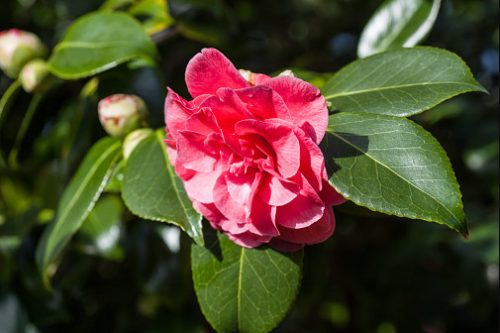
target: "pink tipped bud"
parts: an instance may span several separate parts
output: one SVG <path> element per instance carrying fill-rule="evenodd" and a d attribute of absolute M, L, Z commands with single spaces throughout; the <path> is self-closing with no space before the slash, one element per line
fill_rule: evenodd
<path fill-rule="evenodd" d="M 43 60 L 39 59 L 35 59 L 26 64 L 21 71 L 19 78 L 25 91 L 29 93 L 34 92 L 41 93 L 47 91 L 50 87 L 53 81 L 50 73 L 48 64 Z"/>
<path fill-rule="evenodd" d="M 123 143 L 123 155 L 125 159 L 128 159 L 131 154 L 140 142 L 154 132 L 150 129 L 146 128 L 142 128 L 133 131 L 127 135 Z"/>
<path fill-rule="evenodd" d="M 33 59 L 43 57 L 47 50 L 38 37 L 32 33 L 16 29 L 11 29 L 9 30 L 0 32 L 0 68 L 9 76 L 13 78 L 17 77 L 20 71 L 26 63 Z"/>
<path fill-rule="evenodd" d="M 142 99 L 134 95 L 118 94 L 114 94 L 103 99 L 99 102 L 98 109 L 100 122 L 107 133 L 112 136 L 123 136 L 140 127 L 145 125 L 147 113 L 147 110 L 145 104 Z"/>

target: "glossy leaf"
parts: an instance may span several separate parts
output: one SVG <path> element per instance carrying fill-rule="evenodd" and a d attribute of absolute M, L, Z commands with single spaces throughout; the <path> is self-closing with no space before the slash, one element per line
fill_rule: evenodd
<path fill-rule="evenodd" d="M 322 144 L 331 183 L 343 196 L 357 204 L 382 213 L 440 223 L 466 235 L 467 231 L 460 191 L 450 163 L 445 152 L 436 140 L 426 131 L 418 125 L 407 119 L 390 116 L 365 113 L 339 113 L 330 117 L 327 138 Z"/>
<path fill-rule="evenodd" d="M 119 245 L 121 230 L 120 224 L 122 220 L 122 216 L 124 209 L 122 201 L 117 196 L 109 195 L 100 199 L 90 213 L 80 229 L 80 234 L 86 238 L 87 242 L 86 248 L 89 252 L 94 253 L 111 260 L 120 260 L 123 256 L 123 252 Z"/>
<path fill-rule="evenodd" d="M 56 46 L 53 54 L 50 59 L 49 63 L 54 74 L 64 79 L 75 79 L 90 76 L 106 70 L 133 59 L 140 58 L 153 58 L 156 54 L 155 47 L 138 22 L 127 14 L 108 12 L 103 11 L 80 17 L 68 30 L 62 41 Z"/>
<path fill-rule="evenodd" d="M 386 0 L 375 13 L 363 30 L 358 47 L 358 56 L 361 58 L 369 56 L 376 53 L 399 47 L 412 47 L 420 43 L 427 35 L 433 26 L 439 12 L 441 0 Z"/>
<path fill-rule="evenodd" d="M 220 333 L 230 332 L 253 333 L 265 333 L 271 331 L 285 316 L 294 300 L 300 285 L 303 251 L 292 253 L 281 253 L 266 247 L 254 249 L 249 249 L 238 246 L 220 233 L 210 242 L 207 241 L 207 248 L 196 245 L 192 246 L 191 256 L 193 279 L 197 297 L 203 313 L 212 326 Z"/>
<path fill-rule="evenodd" d="M 65 191 L 59 204 L 56 219 L 44 232 L 42 239 L 37 249 L 37 263 L 44 279 L 44 282 L 48 285 L 49 274 L 48 269 L 61 252 L 69 240 L 78 230 L 94 206 L 111 175 L 113 168 L 121 154 L 121 145 L 119 141 L 109 137 L 101 140 L 93 146 L 81 164 L 76 174 Z"/>
<path fill-rule="evenodd" d="M 146 219 L 171 223 L 177 225 L 186 232 L 199 244 L 203 244 L 201 221 L 202 217 L 192 208 L 192 204 L 185 192 L 182 182 L 177 176 L 168 158 L 163 140 L 165 135 L 163 131 L 159 130 L 142 141 L 133 151 L 129 158 L 125 167 L 122 194 L 124 200 L 127 206 L 134 214 Z"/>
<path fill-rule="evenodd" d="M 441 49 L 426 47 L 419 47 L 410 49 L 400 49 L 379 54 L 353 62 L 335 74 L 324 87 L 323 92 L 327 100 L 331 101 L 336 110 L 348 112 L 364 112 L 402 116 L 409 116 L 425 111 L 450 98 L 462 93 L 474 91 L 485 91 L 472 75 L 468 67 L 457 55 Z"/>

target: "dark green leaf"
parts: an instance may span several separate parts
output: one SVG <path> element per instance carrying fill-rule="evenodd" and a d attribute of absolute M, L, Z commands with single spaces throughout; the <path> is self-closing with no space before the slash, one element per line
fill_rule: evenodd
<path fill-rule="evenodd" d="M 441 0 L 386 0 L 375 13 L 363 30 L 358 47 L 358 56 L 361 58 L 369 56 L 376 53 L 399 47 L 412 47 L 420 43 L 427 35 L 431 29 L 438 15 L 441 3 Z"/>
<path fill-rule="evenodd" d="M 363 113 L 340 113 L 330 117 L 330 123 L 327 133 L 327 138 L 322 144 L 328 170 L 331 175 L 330 182 L 343 196 L 357 204 L 382 213 L 440 223 L 467 235 L 467 230 L 461 198 L 461 194 L 450 163 L 445 152 L 436 140 L 426 130 L 409 120 L 392 116 Z"/>
<path fill-rule="evenodd" d="M 202 311 L 209 322 L 219 333 L 231 332 L 252 333 L 266 333 L 273 329 L 285 316 L 294 300 L 300 285 L 303 253 L 302 251 L 294 253 L 281 253 L 266 247 L 254 249 L 243 248 L 235 244 L 225 236 L 219 233 L 212 242 L 208 242 L 207 248 L 193 244 L 191 254 L 192 270 L 195 289 Z"/>
<path fill-rule="evenodd" d="M 80 234 L 86 238 L 87 242 L 86 250 L 112 260 L 120 260 L 123 256 L 123 252 L 119 245 L 121 230 L 120 224 L 122 220 L 122 216 L 124 208 L 121 200 L 117 196 L 109 195 L 99 200 L 83 224 L 80 230 Z"/>
<path fill-rule="evenodd" d="M 84 16 L 76 21 L 68 30 L 62 41 L 57 45 L 49 63 L 54 74 L 64 79 L 75 79 L 90 76 L 116 66 L 127 61 L 138 58 L 154 58 L 156 54 L 155 47 L 139 23 L 129 15 L 121 13 L 105 12 L 99 12 Z"/>
<path fill-rule="evenodd" d="M 93 146 L 81 164 L 76 174 L 65 191 L 59 204 L 56 220 L 47 228 L 44 233 L 37 249 L 37 263 L 42 274 L 45 282 L 48 286 L 49 271 L 49 267 L 59 255 L 66 244 L 69 240 L 79 229 L 96 202 L 110 177 L 117 159 L 121 156 L 121 145 L 119 141 L 109 137 L 101 140 Z"/>
<path fill-rule="evenodd" d="M 175 173 L 167 155 L 164 142 L 164 132 L 160 130 L 142 141 L 133 151 L 128 160 L 125 168 L 122 195 L 127 207 L 135 214 L 143 218 L 175 224 L 185 231 L 199 244 L 203 244 L 202 228 L 201 221 L 202 217 L 192 208 L 192 204 L 186 194 L 182 183 Z"/>
<path fill-rule="evenodd" d="M 441 49 L 426 47 L 417 47 L 410 49 L 400 49 L 379 54 L 363 59 L 355 61 L 338 72 L 328 81 L 323 91 L 327 100 L 331 101 L 335 109 L 347 112 L 364 112 L 402 116 L 410 116 L 429 109 L 450 98 L 462 93 L 474 91 L 486 91 L 475 80 L 466 64 L 455 54 Z"/>

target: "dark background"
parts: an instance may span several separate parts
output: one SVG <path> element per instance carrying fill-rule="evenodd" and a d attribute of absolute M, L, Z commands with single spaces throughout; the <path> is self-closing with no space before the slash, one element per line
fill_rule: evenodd
<path fill-rule="evenodd" d="M 362 213 L 346 205 L 336 210 L 337 228 L 335 235 L 326 243 L 306 248 L 303 283 L 296 304 L 275 332 L 369 332 L 380 333 L 413 332 L 438 333 L 451 332 L 498 333 L 499 249 L 498 220 L 498 99 L 499 49 L 498 6 L 497 0 L 443 0 L 443 5 L 435 26 L 425 44 L 445 48 L 459 54 L 469 64 L 477 79 L 490 91 L 489 95 L 471 94 L 458 97 L 414 118 L 437 137 L 449 154 L 462 190 L 465 208 L 471 232 L 468 240 L 440 225 Z M 62 85 L 42 102 L 21 149 L 21 166 L 18 170 L 2 169 L 0 175 L 0 332 L 211 332 L 196 303 L 189 268 L 189 239 L 182 238 L 180 252 L 169 248 L 164 236 L 169 227 L 159 223 L 138 220 L 125 212 L 120 228 L 120 235 L 113 254 L 99 255 L 98 249 L 80 234 L 76 236 L 66 251 L 54 280 L 54 289 L 51 294 L 42 287 L 34 261 L 34 252 L 42 230 L 52 215 L 61 193 L 88 147 L 103 134 L 96 117 L 96 98 L 78 102 L 77 96 L 85 81 L 77 81 Z M 100 76 L 99 99 L 113 92 L 134 92 L 145 99 L 151 111 L 151 121 L 154 127 L 162 126 L 162 110 L 166 84 L 185 94 L 184 69 L 190 58 L 204 46 L 217 46 L 239 67 L 258 72 L 273 73 L 286 68 L 298 68 L 321 72 L 333 72 L 356 58 L 357 40 L 365 24 L 381 0 L 298 0 L 282 1 L 260 0 L 169 0 L 171 14 L 179 23 L 165 35 L 156 38 L 160 52 L 160 70 L 136 69 L 121 66 Z M 0 30 L 15 27 L 35 32 L 50 46 L 55 45 L 73 19 L 99 7 L 101 1 L 49 0 L 0 0 Z M 23 94 L 17 100 L 0 134 L 0 149 L 9 151 L 31 96 Z M 0 75 L 0 92 L 4 92 L 11 80 Z M 73 126 L 75 117 L 81 117 L 78 127 Z M 70 136 L 75 138 L 68 147 L 66 138 Z"/>

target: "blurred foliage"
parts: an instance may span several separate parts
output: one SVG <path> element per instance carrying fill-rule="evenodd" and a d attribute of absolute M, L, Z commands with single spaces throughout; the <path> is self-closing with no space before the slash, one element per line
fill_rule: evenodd
<path fill-rule="evenodd" d="M 142 97 L 149 106 L 153 128 L 163 126 L 163 105 L 166 84 L 185 94 L 184 70 L 189 59 L 205 45 L 215 45 L 240 67 L 267 74 L 295 67 L 311 79 L 318 72 L 333 72 L 356 58 L 357 41 L 364 26 L 381 0 L 291 0 L 286 2 L 259 0 L 169 0 L 170 16 L 148 16 L 148 9 L 135 9 L 137 16 L 148 28 L 160 52 L 160 70 L 141 64 L 119 66 L 90 80 L 70 81 L 52 90 L 41 100 L 24 138 L 16 144 L 19 129 L 33 97 L 19 90 L 0 132 L 0 147 L 4 156 L 15 147 L 19 152 L 17 169 L 5 168 L 7 162 L 0 158 L 0 332 L 210 332 L 194 296 L 189 266 L 189 239 L 179 235 L 178 229 L 155 222 L 138 221 L 109 194 L 101 201 L 67 249 L 54 280 L 52 293 L 44 289 L 35 264 L 34 252 L 46 223 L 52 220 L 63 189 L 91 144 L 104 135 L 97 121 L 96 103 L 99 99 L 113 93 L 132 93 Z M 443 47 L 461 55 L 490 95 L 464 95 L 414 118 L 436 136 L 448 152 L 464 195 L 464 203 L 470 227 L 470 237 L 467 241 L 439 225 L 394 221 L 398 219 L 373 214 L 353 215 L 348 206 L 336 209 L 337 229 L 334 237 L 324 244 L 307 248 L 303 283 L 296 306 L 275 332 L 498 332 L 498 203 L 498 99 L 499 55 L 498 2 L 493 0 L 446 0 L 443 4 L 435 26 L 425 44 Z M 102 6 L 103 0 L 1 0 L 0 30 L 15 27 L 35 32 L 52 48 L 73 20 Z M 11 82 L 3 73 L 0 77 L 0 94 L 4 94 Z M 131 1 L 114 1 L 130 11 Z M 315 83 L 322 85 L 325 79 L 319 75 Z M 151 9 L 158 1 L 150 1 Z"/>

